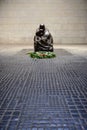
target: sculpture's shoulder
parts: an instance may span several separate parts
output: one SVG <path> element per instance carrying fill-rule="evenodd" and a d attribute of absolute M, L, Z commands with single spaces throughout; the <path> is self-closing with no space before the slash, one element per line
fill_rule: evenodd
<path fill-rule="evenodd" d="M 45 36 L 49 38 L 51 37 L 51 34 L 48 29 L 46 29 L 44 35 Z"/>
<path fill-rule="evenodd" d="M 48 29 L 46 27 L 45 31 L 45 35 L 48 35 L 46 36 L 50 35 L 50 33 Z"/>
<path fill-rule="evenodd" d="M 36 34 L 35 32 L 36 36 L 38 36 L 40 35 L 40 30 L 38 29 L 40 28 L 36 29 Z"/>

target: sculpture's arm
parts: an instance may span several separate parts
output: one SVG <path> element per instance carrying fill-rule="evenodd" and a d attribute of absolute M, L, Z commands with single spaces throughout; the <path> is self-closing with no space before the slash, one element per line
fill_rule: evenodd
<path fill-rule="evenodd" d="M 47 43 L 50 45 L 54 44 L 53 43 L 53 38 L 51 34 L 49 34 L 47 38 Z"/>
<path fill-rule="evenodd" d="M 41 37 L 37 36 L 34 36 L 34 41 L 36 42 L 40 42 L 41 41 Z"/>

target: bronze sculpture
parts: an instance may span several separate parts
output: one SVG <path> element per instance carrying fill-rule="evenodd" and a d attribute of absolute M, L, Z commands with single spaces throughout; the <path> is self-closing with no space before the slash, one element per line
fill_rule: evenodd
<path fill-rule="evenodd" d="M 53 52 L 53 38 L 51 34 L 47 28 L 46 28 L 44 24 L 40 24 L 38 29 L 36 31 L 34 38 L 34 50 L 35 52 L 40 51 L 49 51 Z"/>

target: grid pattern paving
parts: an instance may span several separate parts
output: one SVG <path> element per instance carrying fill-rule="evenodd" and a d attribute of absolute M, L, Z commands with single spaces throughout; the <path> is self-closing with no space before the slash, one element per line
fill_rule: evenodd
<path fill-rule="evenodd" d="M 76 55 L 73 55 L 65 50 L 61 49 L 59 49 L 55 51 L 55 52 L 57 56 L 56 58 L 50 59 L 32 59 L 27 55 L 25 54 L 29 51 L 28 50 L 24 50 L 17 54 L 13 56 L 0 56 L 0 130 L 87 130 L 87 59 Z"/>

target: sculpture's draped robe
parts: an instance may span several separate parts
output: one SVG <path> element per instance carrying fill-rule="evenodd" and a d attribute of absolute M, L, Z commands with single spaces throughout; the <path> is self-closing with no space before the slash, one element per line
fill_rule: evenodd
<path fill-rule="evenodd" d="M 42 31 L 41 33 L 39 29 L 38 28 L 34 37 L 34 48 L 35 52 L 38 51 L 53 51 L 53 38 L 48 29 L 45 29 L 44 34 Z"/>

